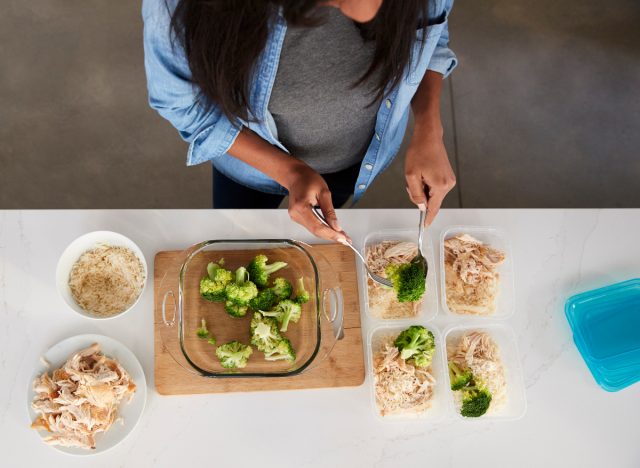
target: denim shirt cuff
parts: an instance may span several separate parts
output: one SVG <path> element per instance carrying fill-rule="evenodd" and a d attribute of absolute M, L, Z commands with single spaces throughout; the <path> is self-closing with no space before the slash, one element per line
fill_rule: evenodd
<path fill-rule="evenodd" d="M 203 163 L 209 161 L 226 153 L 233 144 L 240 132 L 241 127 L 233 125 L 229 121 L 225 124 L 218 122 L 217 124 L 209 126 L 197 134 L 189 146 L 187 157 L 187 165 L 191 166 Z"/>
<path fill-rule="evenodd" d="M 444 78 L 448 77 L 450 73 L 454 70 L 458 63 L 458 59 L 453 51 L 447 47 L 437 47 L 429 62 L 427 69 L 438 73 L 442 74 Z"/>

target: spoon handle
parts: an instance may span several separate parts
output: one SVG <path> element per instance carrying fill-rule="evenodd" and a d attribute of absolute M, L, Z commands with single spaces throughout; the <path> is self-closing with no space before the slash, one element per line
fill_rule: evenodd
<path fill-rule="evenodd" d="M 420 255 L 423 255 L 423 241 L 424 227 L 425 221 L 428 211 L 426 208 L 424 211 L 420 210 L 419 228 L 418 235 L 418 251 Z"/>

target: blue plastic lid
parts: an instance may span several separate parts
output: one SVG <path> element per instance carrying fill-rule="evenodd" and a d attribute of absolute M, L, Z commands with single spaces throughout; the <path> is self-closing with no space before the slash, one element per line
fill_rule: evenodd
<path fill-rule="evenodd" d="M 640 380 L 640 280 L 638 278 L 575 295 L 568 299 L 565 305 L 565 313 L 573 332 L 575 343 L 598 384 L 608 391 L 617 391 Z"/>

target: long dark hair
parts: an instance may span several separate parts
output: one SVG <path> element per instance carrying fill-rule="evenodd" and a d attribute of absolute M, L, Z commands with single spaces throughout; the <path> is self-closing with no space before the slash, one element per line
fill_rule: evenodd
<path fill-rule="evenodd" d="M 323 20 L 318 15 L 318 8 L 323 2 L 319 0 L 179 0 L 172 16 L 171 27 L 174 39 L 178 39 L 183 48 L 190 67 L 193 82 L 205 99 L 204 105 L 216 104 L 233 123 L 238 118 L 249 121 L 251 112 L 249 101 L 251 81 L 256 60 L 266 45 L 270 23 L 280 7 L 287 23 L 312 27 Z M 427 9 L 429 0 L 385 0 L 377 14 L 370 22 L 358 25 L 364 40 L 376 41 L 372 63 L 355 85 L 363 83 L 375 73 L 379 76 L 375 91 L 377 100 L 398 84 L 409 62 L 418 27 L 426 27 Z"/>

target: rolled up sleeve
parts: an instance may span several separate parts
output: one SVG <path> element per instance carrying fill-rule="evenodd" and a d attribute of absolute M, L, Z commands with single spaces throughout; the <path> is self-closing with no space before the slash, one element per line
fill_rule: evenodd
<path fill-rule="evenodd" d="M 458 60 L 454 52 L 449 47 L 449 41 L 448 18 L 453 6 L 453 0 L 442 0 L 439 17 L 443 19 L 443 27 L 435 49 L 426 69 L 440 73 L 446 78 L 453 70 L 457 66 Z"/>
<path fill-rule="evenodd" d="M 166 119 L 178 130 L 181 137 L 190 144 L 187 157 L 187 165 L 194 165 L 211 160 L 226 153 L 239 133 L 240 127 L 232 123 L 216 105 L 204 106 L 201 102 L 202 97 L 197 87 L 192 83 L 190 69 L 183 50 L 179 43 L 171 40 L 170 21 L 171 13 L 165 0 L 144 0 L 143 4 L 145 69 L 150 106 Z"/>

